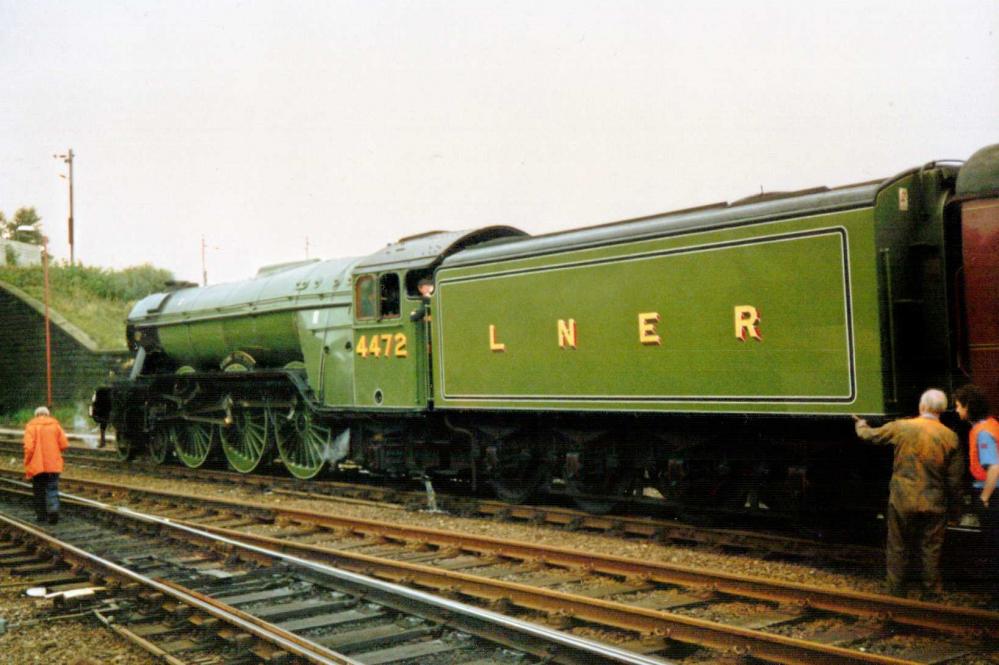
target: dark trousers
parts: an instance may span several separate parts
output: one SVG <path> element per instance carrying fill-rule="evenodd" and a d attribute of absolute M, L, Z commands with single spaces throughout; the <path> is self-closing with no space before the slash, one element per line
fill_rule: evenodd
<path fill-rule="evenodd" d="M 36 514 L 40 519 L 44 519 L 50 515 L 58 515 L 59 509 L 58 473 L 43 473 L 35 475 L 32 479 L 34 496 L 34 505 Z"/>
<path fill-rule="evenodd" d="M 939 566 L 939 562 L 946 529 L 946 513 L 926 512 L 899 512 L 889 504 L 887 518 L 888 531 L 886 553 L 887 581 L 890 593 L 901 593 L 904 588 L 904 584 L 911 553 L 918 552 L 921 561 L 923 588 L 931 592 L 939 592 L 942 588 Z"/>
<path fill-rule="evenodd" d="M 981 558 L 985 566 L 984 574 L 986 584 L 990 586 L 995 600 L 999 602 L 999 491 L 991 496 L 990 505 L 987 509 L 979 503 L 981 510 L 979 517 L 981 529 L 981 545 L 983 550 Z M 980 490 L 975 490 L 977 499 L 977 494 Z"/>

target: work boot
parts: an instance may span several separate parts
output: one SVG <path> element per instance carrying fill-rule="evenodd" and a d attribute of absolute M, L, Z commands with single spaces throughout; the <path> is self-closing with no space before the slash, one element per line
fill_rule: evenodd
<path fill-rule="evenodd" d="M 48 515 L 48 522 L 50 525 L 54 525 L 58 523 L 59 519 L 59 517 L 58 513 L 52 513 Z"/>

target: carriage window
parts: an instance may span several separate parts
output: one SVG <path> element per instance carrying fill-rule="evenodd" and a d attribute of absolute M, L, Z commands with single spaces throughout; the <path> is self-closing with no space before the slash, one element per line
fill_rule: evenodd
<path fill-rule="evenodd" d="M 355 284 L 355 308 L 357 319 L 370 319 L 377 317 L 378 297 L 377 289 L 375 278 L 370 275 L 358 277 Z"/>
<path fill-rule="evenodd" d="M 380 313 L 382 318 L 387 318 L 398 317 L 400 313 L 400 283 L 399 276 L 394 273 L 386 273 L 380 277 L 379 281 L 380 299 Z"/>

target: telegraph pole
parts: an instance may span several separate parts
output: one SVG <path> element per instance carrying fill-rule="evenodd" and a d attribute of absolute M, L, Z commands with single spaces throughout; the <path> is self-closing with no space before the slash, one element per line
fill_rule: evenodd
<path fill-rule="evenodd" d="M 69 206 L 68 227 L 68 237 L 70 256 L 70 266 L 75 265 L 74 242 L 74 192 L 73 169 L 74 152 L 71 147 L 66 154 L 59 154 L 53 155 L 54 158 L 61 159 L 68 165 Z M 66 176 L 60 176 L 65 178 Z"/>

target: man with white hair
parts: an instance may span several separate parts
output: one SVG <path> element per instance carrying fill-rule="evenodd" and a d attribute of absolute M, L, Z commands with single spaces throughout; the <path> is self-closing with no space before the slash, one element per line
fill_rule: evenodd
<path fill-rule="evenodd" d="M 886 517 L 887 527 L 886 563 L 888 592 L 894 595 L 902 595 L 911 546 L 915 545 L 920 554 L 924 589 L 927 594 L 937 594 L 942 590 L 939 563 L 946 527 L 948 506 L 956 507 L 960 496 L 963 466 L 956 434 L 938 421 L 939 417 L 947 408 L 947 396 L 940 390 L 930 388 L 920 397 L 918 417 L 893 421 L 876 428 L 870 427 L 865 420 L 856 417 L 856 433 L 862 439 L 895 446 L 893 470 L 890 483 L 890 498 Z"/>
<path fill-rule="evenodd" d="M 59 514 L 59 498 L 58 485 L 59 475 L 63 470 L 62 451 L 68 448 L 68 439 L 58 421 L 50 415 L 49 409 L 43 405 L 35 409 L 35 416 L 24 428 L 24 464 L 26 477 L 32 481 L 33 486 L 36 515 L 39 522 L 57 523 Z"/>

